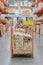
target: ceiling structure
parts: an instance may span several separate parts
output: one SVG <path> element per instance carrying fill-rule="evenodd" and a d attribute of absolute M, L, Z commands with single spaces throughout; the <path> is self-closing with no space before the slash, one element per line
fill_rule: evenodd
<path fill-rule="evenodd" d="M 24 1 L 31 2 L 35 2 L 35 0 L 9 0 L 5 0 L 7 1 L 9 5 L 11 4 L 15 5 L 14 4 L 15 1 L 17 2 L 17 1 L 21 2 Z"/>
<path fill-rule="evenodd" d="M 20 6 L 20 8 L 27 8 L 27 6 L 28 6 L 28 8 L 31 8 L 32 7 L 33 8 L 33 6 L 31 6 L 33 4 L 33 5 L 36 5 L 38 2 L 36 2 L 36 4 L 35 3 L 36 0 L 1 0 L 4 3 L 5 6 L 7 6 L 7 8 L 18 8 L 18 6 Z M 28 5 L 23 5 L 21 6 L 21 1 L 23 3 L 23 1 L 26 1 L 27 3 L 29 3 Z M 43 2 L 43 0 L 37 0 L 37 1 L 39 1 L 39 2 Z M 42 12 L 43 13 L 43 10 L 42 9 L 40 9 L 41 11 L 40 13 Z M 37 10 L 38 10 L 39 13 L 39 10 L 37 9 L 38 6 L 36 7 Z M 3 12 L 4 9 L 1 8 Z M 18 5 L 18 2 L 20 5 Z M 34 3 L 32 3 L 33 1 Z M 30 5 L 31 7 L 29 7 Z M 17 7 L 16 4 L 17 4 Z M 16 1 L 16 3 L 15 2 Z M 9 3 L 7 4 L 7 3 Z M 8 5 L 9 4 L 9 6 Z M 12 7 L 12 6 L 14 6 Z M 7 2 L 6 1 L 7 1 Z M 40 4 L 40 3 L 39 4 Z M 43 3 L 42 3 L 43 4 Z M 10 6 L 11 5 L 11 6 Z M 41 8 L 41 7 L 40 7 Z"/>

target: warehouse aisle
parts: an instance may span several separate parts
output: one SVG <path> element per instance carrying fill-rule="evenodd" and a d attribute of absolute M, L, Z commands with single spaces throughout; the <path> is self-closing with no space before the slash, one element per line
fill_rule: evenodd
<path fill-rule="evenodd" d="M 0 37 L 0 65 L 43 65 L 43 41 L 42 43 L 43 39 L 43 36 L 40 36 L 40 39 L 38 34 L 35 34 L 35 40 L 34 43 L 35 41 L 34 48 L 35 48 L 34 52 L 35 50 L 34 54 L 34 58 L 33 59 L 28 57 L 29 58 L 25 57 L 19 57 L 11 58 L 10 55 L 10 41 L 9 32 L 8 32 L 4 35 L 2 36 L 4 37 Z"/>
<path fill-rule="evenodd" d="M 1 38 L 0 36 L 0 65 L 4 65 L 2 64 L 7 65 L 8 65 L 10 57 L 9 52 L 9 43 L 10 45 L 9 37 L 9 32 L 5 33 Z"/>

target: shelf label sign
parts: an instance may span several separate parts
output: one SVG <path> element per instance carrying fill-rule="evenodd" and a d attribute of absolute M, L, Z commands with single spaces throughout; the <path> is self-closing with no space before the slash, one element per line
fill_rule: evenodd
<path fill-rule="evenodd" d="M 24 21 L 23 24 L 28 25 L 34 25 L 34 20 L 27 20 L 29 21 Z"/>

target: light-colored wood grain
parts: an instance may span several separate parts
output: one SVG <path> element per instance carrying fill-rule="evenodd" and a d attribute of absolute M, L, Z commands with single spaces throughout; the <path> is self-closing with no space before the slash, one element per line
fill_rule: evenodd
<path fill-rule="evenodd" d="M 22 52 L 22 53 L 20 52 L 20 53 L 18 53 L 18 54 L 15 53 L 15 50 L 13 50 L 13 48 L 14 46 L 13 46 L 13 28 L 11 27 L 11 31 L 10 31 L 10 41 L 12 42 L 10 43 L 11 58 L 13 55 L 17 54 L 16 55 L 26 55 Z M 33 29 L 31 29 L 31 35 L 32 35 L 32 58 L 34 57 L 34 32 L 33 32 Z M 26 31 L 26 28 L 25 27 L 27 27 L 25 26 L 24 28 L 25 28 Z M 21 53 L 21 54 L 20 53 Z"/>

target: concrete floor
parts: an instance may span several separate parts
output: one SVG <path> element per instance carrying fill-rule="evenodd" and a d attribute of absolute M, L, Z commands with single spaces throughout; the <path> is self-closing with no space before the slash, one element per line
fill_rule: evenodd
<path fill-rule="evenodd" d="M 0 65 L 43 65 L 43 36 L 40 36 L 40 39 L 38 34 L 35 34 L 35 39 L 34 44 L 35 42 L 34 47 L 34 58 L 33 59 L 28 57 L 17 57 L 11 58 L 10 55 L 10 42 L 9 38 L 10 40 L 9 36 L 9 32 L 8 32 L 1 37 L 0 38 Z"/>

